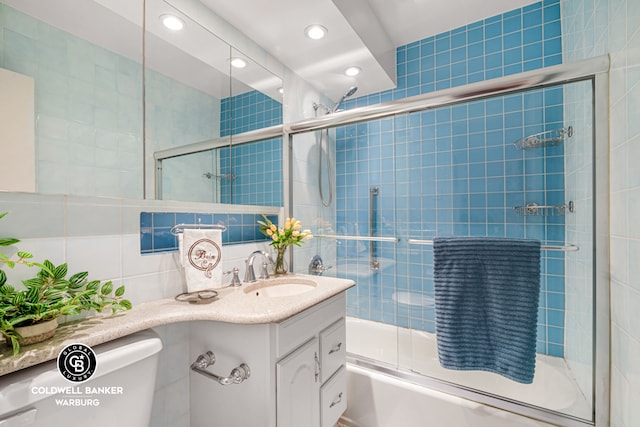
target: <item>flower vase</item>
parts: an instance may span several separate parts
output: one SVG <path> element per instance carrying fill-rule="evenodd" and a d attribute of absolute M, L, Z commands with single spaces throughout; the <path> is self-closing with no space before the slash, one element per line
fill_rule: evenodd
<path fill-rule="evenodd" d="M 281 247 L 276 248 L 276 257 L 274 271 L 274 275 L 283 275 L 287 273 L 287 264 L 284 259 L 287 246 Z"/>

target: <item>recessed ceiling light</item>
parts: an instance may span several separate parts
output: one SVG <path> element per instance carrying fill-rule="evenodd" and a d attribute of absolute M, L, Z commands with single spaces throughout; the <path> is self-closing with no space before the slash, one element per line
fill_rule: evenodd
<path fill-rule="evenodd" d="M 282 94 L 284 93 L 284 89 L 283 87 L 279 87 L 278 90 L 279 93 Z"/>
<path fill-rule="evenodd" d="M 160 16 L 161 23 L 167 28 L 173 31 L 178 31 L 183 29 L 185 25 L 184 21 L 178 17 L 168 14 L 164 14 Z"/>
<path fill-rule="evenodd" d="M 325 37 L 328 32 L 328 31 L 324 26 L 317 24 L 312 24 L 314 25 L 309 25 L 305 30 L 305 34 L 310 38 L 314 40 L 318 40 L 323 38 L 324 37 Z"/>
<path fill-rule="evenodd" d="M 352 67 L 349 67 L 344 71 L 347 76 L 355 76 L 357 75 L 362 71 L 360 67 L 354 66 L 350 66 Z"/>
<path fill-rule="evenodd" d="M 246 67 L 247 63 L 244 59 L 235 57 L 237 58 L 231 58 L 230 61 L 231 65 L 236 68 L 242 68 Z"/>

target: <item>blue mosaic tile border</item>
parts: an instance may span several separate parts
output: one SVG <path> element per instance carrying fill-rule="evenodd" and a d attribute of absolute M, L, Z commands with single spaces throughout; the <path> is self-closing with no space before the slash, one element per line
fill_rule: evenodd
<path fill-rule="evenodd" d="M 263 241 L 269 239 L 259 232 L 257 221 L 263 219 L 261 214 L 214 214 L 166 212 L 140 212 L 140 246 L 142 254 L 151 254 L 178 251 L 178 238 L 170 233 L 171 228 L 177 224 L 217 224 L 224 225 L 228 228 L 222 235 L 223 245 Z M 265 215 L 274 223 L 278 223 L 278 215 Z"/>

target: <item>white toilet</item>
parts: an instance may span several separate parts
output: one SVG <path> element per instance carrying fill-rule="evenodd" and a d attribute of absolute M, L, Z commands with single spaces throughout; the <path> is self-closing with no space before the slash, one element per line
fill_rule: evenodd
<path fill-rule="evenodd" d="M 0 427 L 81 427 L 147 427 L 149 423 L 154 392 L 158 354 L 162 348 L 162 342 L 153 331 L 147 330 L 91 348 L 96 354 L 97 368 L 89 380 L 80 383 L 68 381 L 59 372 L 55 360 L 0 377 Z"/>

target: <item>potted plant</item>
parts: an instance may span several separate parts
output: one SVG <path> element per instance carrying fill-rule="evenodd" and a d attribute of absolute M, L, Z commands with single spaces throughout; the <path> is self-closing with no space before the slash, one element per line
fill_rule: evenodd
<path fill-rule="evenodd" d="M 58 317 L 68 315 L 74 315 L 93 310 L 100 313 L 105 309 L 111 309 L 114 313 L 120 310 L 127 310 L 131 308 L 131 303 L 122 297 L 125 290 L 123 285 L 114 290 L 112 282 L 89 281 L 87 272 L 78 273 L 67 278 L 68 269 L 66 263 L 56 266 L 48 260 L 41 263 L 31 261 L 33 255 L 27 252 L 17 252 L 17 257 L 12 258 L 0 252 L 0 263 L 12 268 L 17 264 L 22 264 L 28 267 L 38 267 L 39 271 L 34 278 L 23 281 L 24 289 L 18 289 L 7 283 L 7 277 L 4 271 L 0 268 L 0 331 L 6 342 L 12 346 L 14 355 L 18 354 L 21 344 L 29 344 L 45 340 L 54 335 Z M 19 242 L 17 238 L 0 238 L 0 246 L 9 246 Z M 7 213 L 1 213 L 0 218 L 4 217 Z"/>

